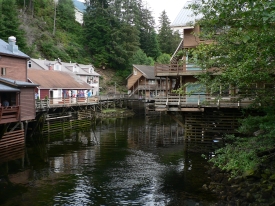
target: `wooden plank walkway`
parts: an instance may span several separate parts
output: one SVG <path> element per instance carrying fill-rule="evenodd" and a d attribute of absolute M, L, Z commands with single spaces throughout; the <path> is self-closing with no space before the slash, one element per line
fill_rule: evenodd
<path fill-rule="evenodd" d="M 238 97 L 232 97 L 230 96 L 217 99 L 217 97 L 209 95 L 205 94 L 207 95 L 177 95 L 159 96 L 155 98 L 155 110 L 158 111 L 184 111 L 203 112 L 205 107 L 206 108 L 243 108 L 247 107 L 251 104 L 252 100 L 239 100 Z"/>
<path fill-rule="evenodd" d="M 114 104 L 126 100 L 124 99 L 128 99 L 128 95 L 114 94 L 116 95 L 107 95 L 90 97 L 68 98 L 52 98 L 40 100 L 36 100 L 36 110 L 37 112 L 41 111 L 45 111 L 52 108 L 52 109 L 57 108 L 65 107 L 82 106 L 87 106 L 98 105 L 102 107 L 103 106 L 104 107 L 107 103 Z"/>

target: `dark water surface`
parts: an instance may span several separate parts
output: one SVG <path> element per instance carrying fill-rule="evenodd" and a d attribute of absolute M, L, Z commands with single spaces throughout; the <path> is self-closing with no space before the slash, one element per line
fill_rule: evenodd
<path fill-rule="evenodd" d="M 144 117 L 136 117 L 120 119 L 110 119 L 97 122 L 93 128 L 79 132 L 73 132 L 65 134 L 57 133 L 45 136 L 35 137 L 41 141 L 36 140 L 25 150 L 24 158 L 1 163 L 0 205 L 103 205 L 107 206 L 126 205 L 148 206 L 181 205 L 195 206 L 200 205 L 213 205 L 214 197 L 201 190 L 203 184 L 207 183 L 208 179 L 205 174 L 206 160 L 202 158 L 200 154 L 184 152 L 183 136 L 184 132 L 182 128 L 165 116 L 148 119 Z"/>

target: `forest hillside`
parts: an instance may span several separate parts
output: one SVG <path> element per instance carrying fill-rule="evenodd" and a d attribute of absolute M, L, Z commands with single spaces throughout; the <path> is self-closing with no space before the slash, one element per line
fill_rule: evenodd
<path fill-rule="evenodd" d="M 154 19 L 151 11 L 147 9 L 142 0 L 87 0 L 85 4 L 87 8 L 83 14 L 83 25 L 75 20 L 75 8 L 73 0 L 0 0 L 0 38 L 6 41 L 9 36 L 15 36 L 20 49 L 33 58 L 42 58 L 52 60 L 59 58 L 65 62 L 74 62 L 86 64 L 92 63 L 103 76 L 101 81 L 104 85 L 105 76 L 115 75 L 103 87 L 107 91 L 108 83 L 111 88 L 115 84 L 120 88 L 125 90 L 126 81 L 125 79 L 131 72 L 132 64 L 139 64 L 152 65 L 156 62 L 164 63 L 168 63 L 170 58 L 180 41 L 180 34 L 172 31 L 170 27 L 170 22 L 164 10 L 159 18 L 159 22 L 160 27 L 156 29 Z M 109 74 L 104 76 L 105 71 Z"/>

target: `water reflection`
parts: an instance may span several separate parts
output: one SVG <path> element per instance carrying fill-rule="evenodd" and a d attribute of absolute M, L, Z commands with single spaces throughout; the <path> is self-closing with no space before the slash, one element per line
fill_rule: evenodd
<path fill-rule="evenodd" d="M 36 140 L 34 146 L 28 148 L 27 152 L 29 157 L 30 167 L 24 162 L 24 169 L 19 167 L 12 171 L 13 174 L 26 177 L 24 181 L 19 183 L 15 181 L 9 183 L 10 187 L 2 193 L 14 190 L 13 197 L 3 197 L 2 199 L 5 205 L 33 205 L 34 201 L 38 205 L 194 205 L 198 203 L 209 205 L 213 198 L 199 189 L 207 180 L 204 173 L 205 160 L 199 154 L 185 153 L 183 149 L 183 129 L 166 117 L 162 117 L 155 119 L 136 118 L 99 120 L 95 126 L 86 131 L 56 134 L 52 133 L 40 138 L 40 142 Z"/>

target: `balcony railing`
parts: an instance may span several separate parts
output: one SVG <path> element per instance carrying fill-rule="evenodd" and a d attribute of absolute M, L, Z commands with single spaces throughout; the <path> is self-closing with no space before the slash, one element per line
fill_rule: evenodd
<path fill-rule="evenodd" d="M 202 71 L 201 68 L 194 64 L 190 64 L 192 63 L 188 64 L 156 64 L 155 67 L 155 76 L 170 76 L 187 75 L 193 75 L 197 73 Z"/>
<path fill-rule="evenodd" d="M 195 94 L 191 95 L 175 95 L 161 96 L 157 96 L 155 99 L 155 104 L 156 110 L 174 111 L 175 110 L 179 111 L 183 108 L 188 108 L 186 107 L 192 108 L 197 107 L 195 108 L 206 107 L 218 107 L 233 108 L 248 107 L 252 102 L 252 100 L 246 99 L 244 99 L 240 100 L 239 97 L 233 96 L 226 96 L 218 98 L 209 94 Z"/>
<path fill-rule="evenodd" d="M 19 121 L 20 113 L 20 106 L 10 106 L 8 107 L 0 107 L 0 124 L 9 123 Z"/>
<path fill-rule="evenodd" d="M 104 95 L 88 97 L 83 97 L 63 98 L 50 98 L 46 99 L 38 100 L 35 101 L 37 110 L 44 110 L 48 108 L 55 107 L 69 106 L 86 105 L 97 104 L 102 101 L 108 101 L 122 99 L 127 98 L 128 95 L 120 94 L 111 94 L 107 95 Z"/>

